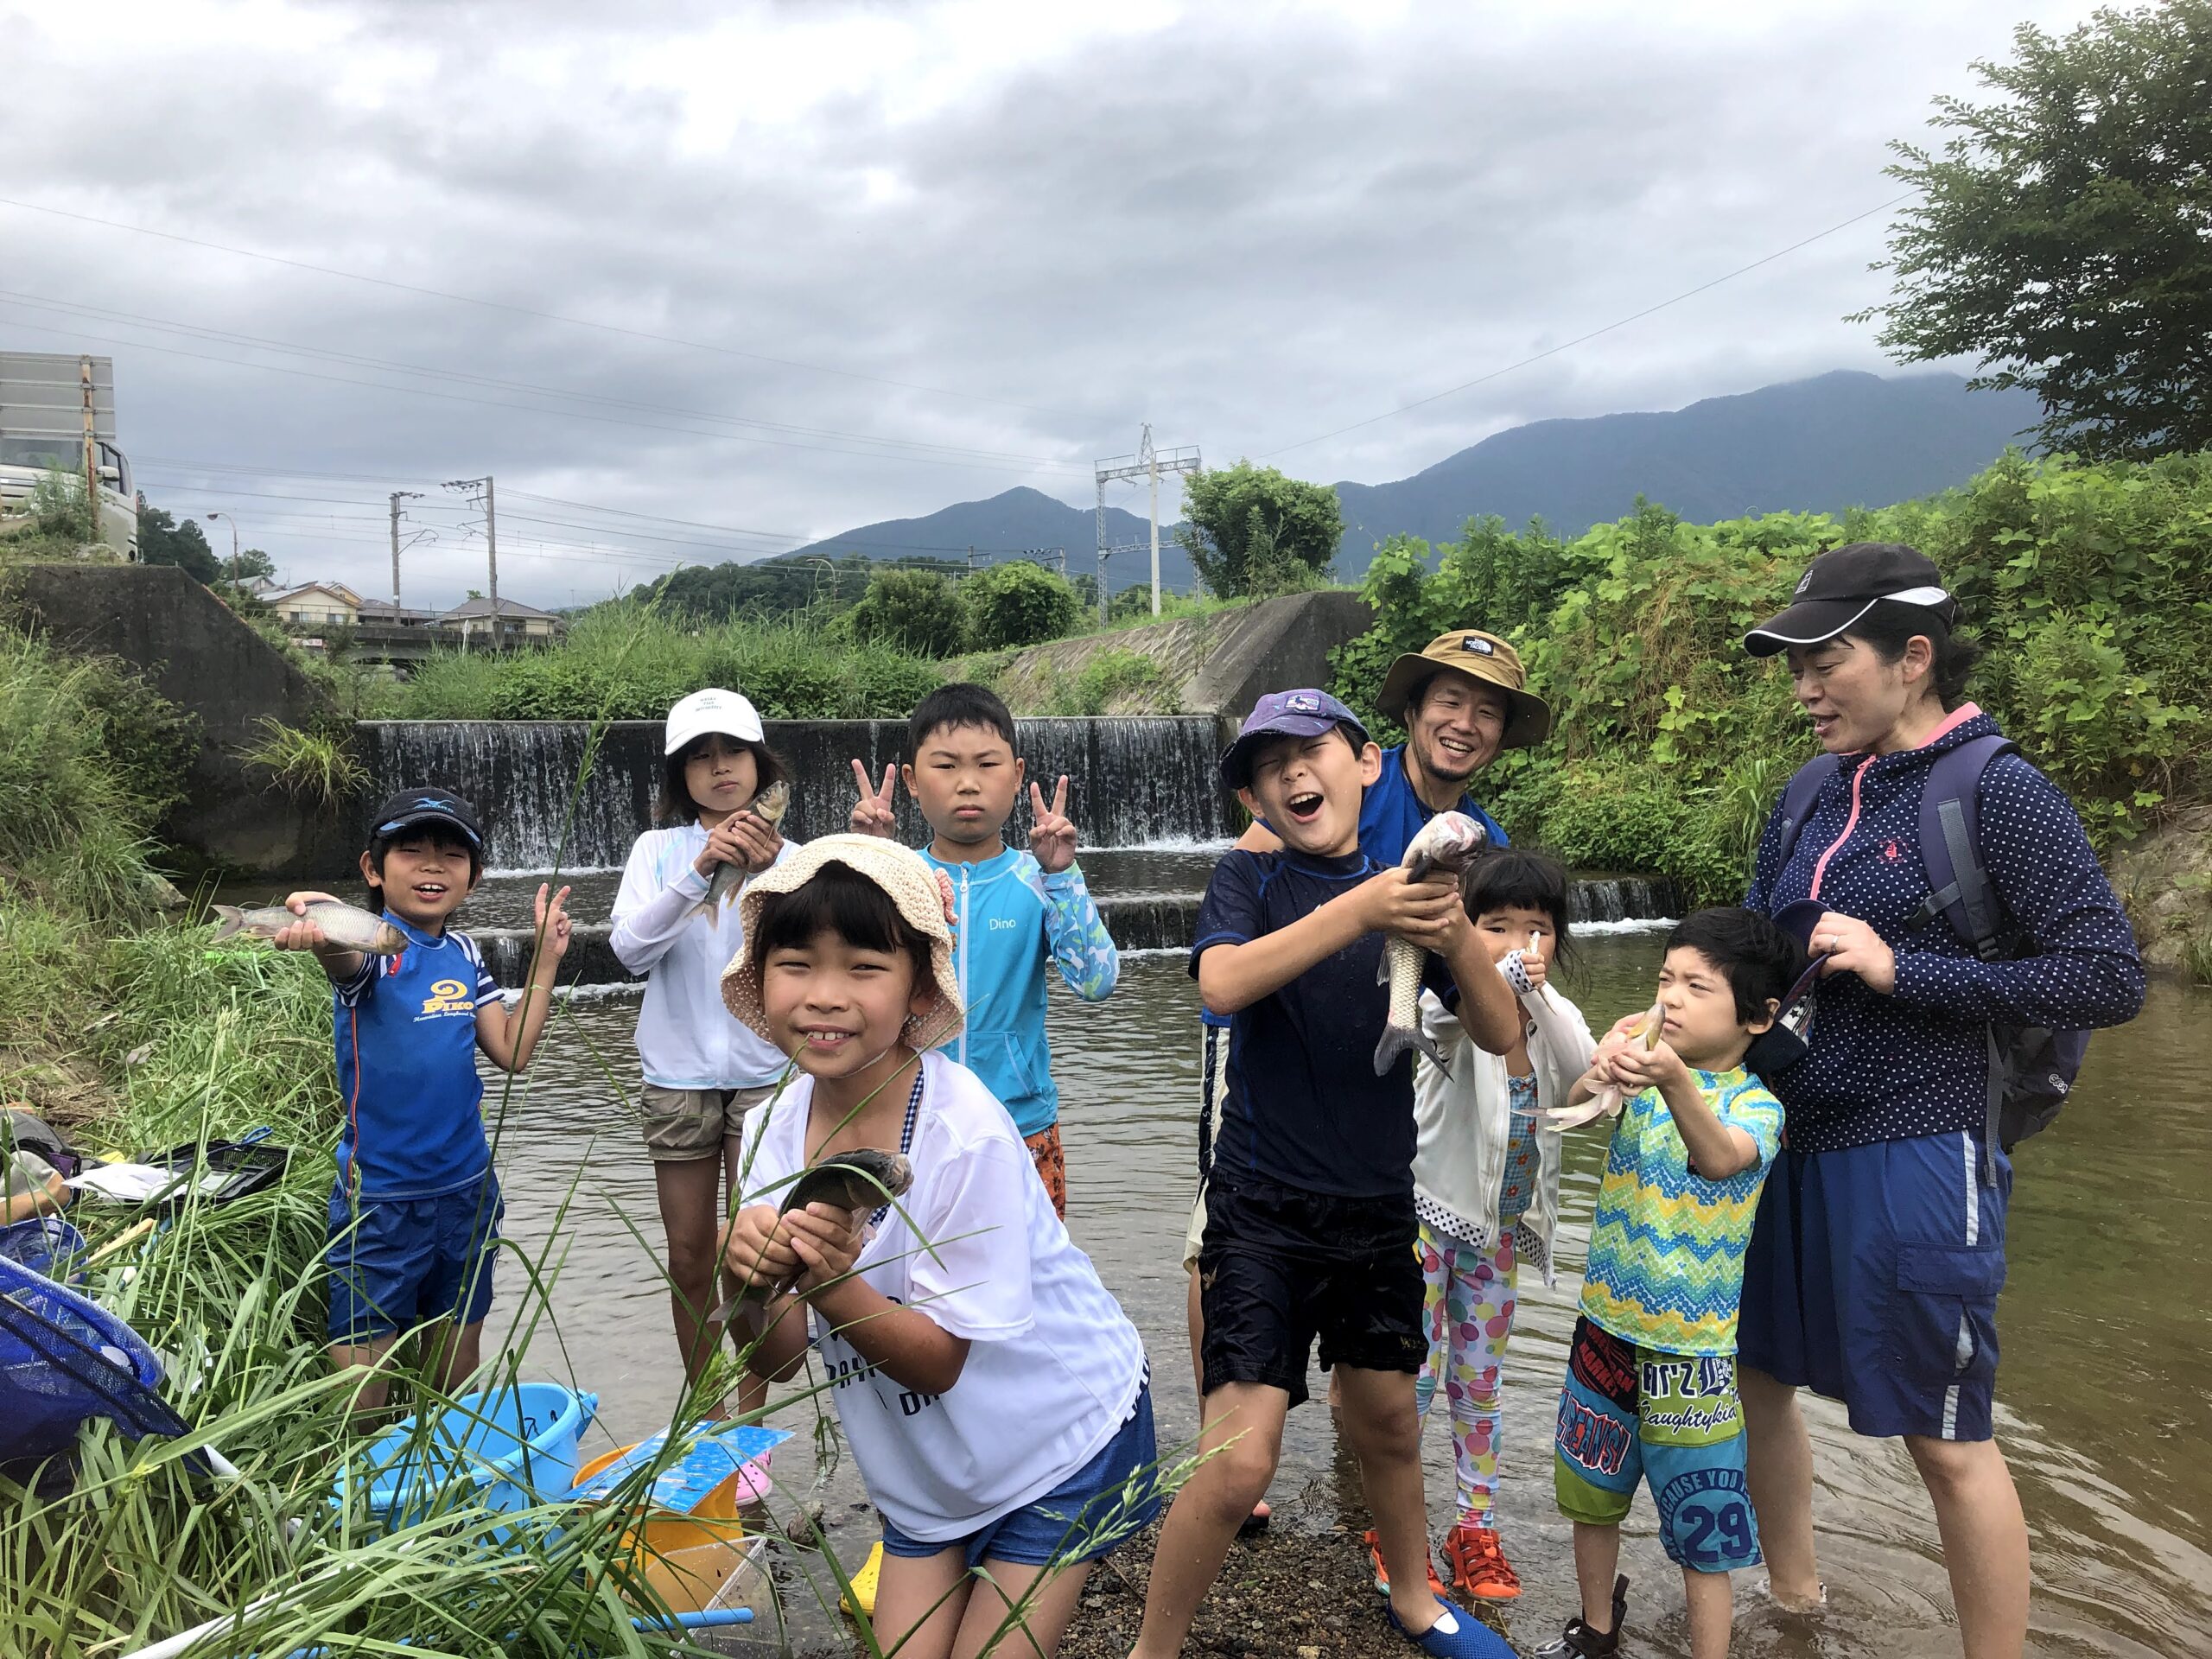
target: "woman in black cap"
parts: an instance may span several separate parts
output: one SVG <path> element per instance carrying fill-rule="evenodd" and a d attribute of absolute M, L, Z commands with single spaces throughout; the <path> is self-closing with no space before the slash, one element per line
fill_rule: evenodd
<path fill-rule="evenodd" d="M 1768 1179 L 1746 1260 L 1739 1332 L 1740 1389 L 1750 1440 L 1750 1486 L 1777 1601 L 1803 1607 L 1823 1599 L 1813 1548 L 1811 1446 L 1795 1398 L 1800 1385 L 1844 1401 L 1857 1433 L 1903 1437 L 1933 1501 L 1967 1655 L 2020 1655 L 2029 1610 L 2028 1537 L 2019 1501 L 1991 1427 L 2012 1139 L 2034 1130 L 2014 1121 L 1991 1071 L 2012 1027 L 2082 1027 L 2123 1023 L 2141 1006 L 2145 976 L 2131 931 L 2069 802 L 1962 694 L 1978 647 L 1955 632 L 1959 610 L 1932 562 L 1902 544 L 1855 543 L 1817 557 L 1786 609 L 1745 639 L 1755 657 L 1786 652 L 1793 684 L 1821 750 L 1768 821 L 1746 904 L 1793 929 L 1823 963 L 1804 1057 L 1765 1077 L 1785 1107 L 1785 1149 Z"/>

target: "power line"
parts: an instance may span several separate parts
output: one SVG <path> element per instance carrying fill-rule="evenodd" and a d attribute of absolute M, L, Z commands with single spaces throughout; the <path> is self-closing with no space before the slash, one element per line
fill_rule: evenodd
<path fill-rule="evenodd" d="M 1653 315 L 1779 259 L 1910 199 L 1908 191 L 1781 249 L 1652 305 L 1551 347 L 1440 391 L 1405 404 L 1386 411 L 1263 453 L 1258 458 L 1269 459 L 1376 423 L 1469 390 L 1555 355 Z"/>
<path fill-rule="evenodd" d="M 0 197 L 3 206 L 154 238 L 423 296 L 508 312 L 576 327 L 825 375 L 1073 419 L 1088 419 L 1073 412 L 745 351 L 741 349 L 550 312 L 510 302 L 435 289 L 327 266 L 21 200 Z"/>
<path fill-rule="evenodd" d="M 865 443 L 937 451 L 957 457 L 1030 464 L 1038 467 L 1074 470 L 1070 464 L 1052 458 L 984 449 L 977 447 L 806 427 L 798 424 L 604 395 L 286 341 L 14 290 L 0 289 L 0 301 L 20 307 L 99 319 L 212 343 L 229 344 L 371 369 L 620 408 Z"/>

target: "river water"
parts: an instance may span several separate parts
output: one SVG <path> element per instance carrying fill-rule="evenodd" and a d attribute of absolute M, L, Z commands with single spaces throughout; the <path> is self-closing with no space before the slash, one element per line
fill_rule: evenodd
<path fill-rule="evenodd" d="M 2069 1110 L 2054 1129 L 2020 1150 L 2003 1308 L 1999 1433 L 2019 1484 L 2033 1537 L 2035 1590 L 2031 1651 L 2045 1656 L 2212 1654 L 2212 1395 L 2204 1366 L 2212 1326 L 2212 1093 L 2200 1058 L 2212 996 L 2161 983 L 2133 1027 L 2098 1036 Z M 510 1103 L 499 1147 L 510 1235 L 534 1254 L 547 1249 L 562 1205 L 553 1324 L 532 1340 L 527 1374 L 573 1379 L 602 1396 L 595 1447 L 637 1438 L 664 1424 L 677 1390 L 666 1301 L 646 1246 L 659 1238 L 650 1173 L 632 1128 L 634 994 L 580 995 L 550 1029 L 527 1096 Z M 1198 1046 L 1195 994 L 1179 952 L 1128 957 L 1115 998 L 1094 1007 L 1054 993 L 1050 1020 L 1070 1173 L 1069 1227 L 1142 1331 L 1151 1353 L 1162 1447 L 1196 1433 L 1179 1251 L 1193 1179 Z M 1738 1575 L 1738 1654 L 1891 1659 L 1957 1652 L 1932 1514 L 1900 1444 L 1852 1437 L 1838 1406 L 1808 1400 L 1818 1474 L 1817 1518 L 1830 1607 L 1816 1622 L 1781 1614 L 1763 1599 L 1757 1573 Z M 1516 1641 L 1537 1646 L 1575 1609 L 1568 1533 L 1550 1500 L 1549 1435 L 1604 1146 L 1600 1135 L 1570 1135 L 1559 1286 L 1525 1281 L 1505 1380 L 1501 1526 L 1527 1590 L 1508 1615 Z M 1294 1413 L 1273 1496 L 1283 1526 L 1324 1530 L 1338 1523 L 1357 1475 L 1337 1456 L 1325 1408 Z M 1597 1027 L 1648 1001 L 1662 936 L 1646 928 L 1586 937 L 1580 970 L 1564 982 Z M 1637 1654 L 1687 1655 L 1678 1578 L 1658 1546 L 1648 1495 L 1628 1524 L 1623 1565 L 1637 1583 L 1631 1626 Z M 840 1556 L 857 1563 L 874 1531 L 849 1465 L 823 1489 Z M 777 1421 L 800 1432 L 776 1462 L 780 1484 L 808 1485 L 813 1406 L 803 1403 Z M 1440 1533 L 1451 1518 L 1449 1452 L 1439 1422 L 1427 1439 L 1430 1509 Z M 507 1267 L 487 1335 L 488 1348 L 519 1301 Z"/>

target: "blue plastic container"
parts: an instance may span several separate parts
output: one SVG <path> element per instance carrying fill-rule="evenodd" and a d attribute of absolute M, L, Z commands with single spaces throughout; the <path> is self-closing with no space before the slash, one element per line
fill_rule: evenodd
<path fill-rule="evenodd" d="M 595 1414 L 599 1396 L 554 1384 L 534 1382 L 467 1395 L 435 1416 L 426 1436 L 412 1417 L 392 1427 L 349 1464 L 340 1478 L 340 1499 L 359 1491 L 370 1513 L 388 1528 L 405 1527 L 442 1507 L 467 1503 L 504 1511 L 519 1510 L 566 1497 L 579 1465 L 578 1440 Z"/>

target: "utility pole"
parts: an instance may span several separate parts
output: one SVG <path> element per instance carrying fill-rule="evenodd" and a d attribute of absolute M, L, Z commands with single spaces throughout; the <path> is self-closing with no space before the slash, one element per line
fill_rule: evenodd
<path fill-rule="evenodd" d="M 1149 423 L 1144 424 L 1138 454 L 1103 460 L 1096 463 L 1097 513 L 1102 579 L 1102 608 L 1105 603 L 1103 573 L 1108 548 L 1105 541 L 1104 486 L 1107 482 L 1142 478 L 1148 482 L 1152 587 L 1152 614 L 1158 616 L 1160 607 L 1160 588 L 1158 495 L 1160 474 L 1163 472 L 1186 474 L 1204 470 L 1198 446 L 1180 446 L 1163 453 L 1154 445 Z"/>
<path fill-rule="evenodd" d="M 490 474 L 479 479 L 447 481 L 445 488 L 467 495 L 472 504 L 483 506 L 487 547 L 488 590 L 493 647 L 495 652 L 504 648 L 497 578 L 496 548 L 496 516 L 494 480 Z"/>
<path fill-rule="evenodd" d="M 79 364 L 82 425 L 83 467 L 86 504 L 88 509 L 91 540 L 97 543 L 102 539 L 97 434 L 97 397 L 91 356 L 80 355 Z"/>
<path fill-rule="evenodd" d="M 232 584 L 235 591 L 239 586 L 238 569 L 240 557 L 238 529 L 234 515 L 210 509 L 205 516 L 211 521 L 219 518 L 226 522 L 230 529 L 233 543 L 233 556 L 232 564 Z"/>
<path fill-rule="evenodd" d="M 421 492 L 394 491 L 390 497 L 391 548 L 392 565 L 392 589 L 395 627 L 399 624 L 402 607 L 400 561 L 401 546 L 399 532 L 402 499 L 419 499 Z"/>

